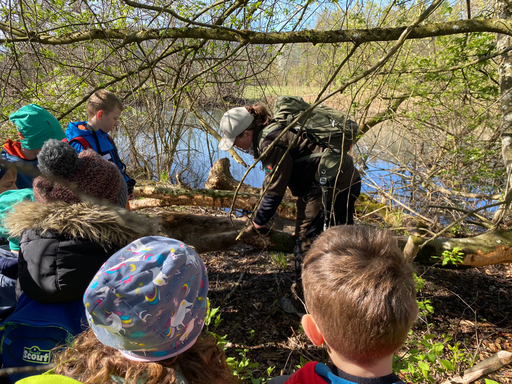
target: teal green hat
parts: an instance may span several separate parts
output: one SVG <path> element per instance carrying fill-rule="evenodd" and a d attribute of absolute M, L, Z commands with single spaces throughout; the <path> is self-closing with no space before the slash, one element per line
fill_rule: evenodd
<path fill-rule="evenodd" d="M 9 116 L 9 120 L 16 124 L 18 132 L 24 137 L 21 140 L 21 147 L 27 149 L 33 150 L 42 148 L 43 144 L 50 139 L 54 139 L 61 140 L 65 138 L 64 132 L 58 120 L 48 111 L 36 104 L 30 104 L 20 108 Z"/>
<path fill-rule="evenodd" d="M 0 194 L 0 236 L 3 237 L 8 238 L 10 250 L 14 250 L 19 251 L 19 238 L 11 237 L 9 233 L 9 229 L 5 225 L 5 219 L 7 215 L 11 214 L 15 205 L 23 201 L 35 201 L 33 190 L 32 188 L 23 189 L 9 190 L 4 192 Z"/>

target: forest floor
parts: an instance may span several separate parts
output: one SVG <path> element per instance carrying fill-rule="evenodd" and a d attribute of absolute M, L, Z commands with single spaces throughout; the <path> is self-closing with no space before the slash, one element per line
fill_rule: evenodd
<path fill-rule="evenodd" d="M 210 299 L 212 308 L 218 307 L 222 321 L 215 330 L 212 323 L 209 329 L 221 336 L 227 335 L 227 354 L 240 360 L 244 352 L 250 363 L 258 363 L 257 367 L 250 368 L 254 378 L 266 378 L 268 367 L 276 367 L 270 376 L 292 373 L 300 363 L 313 360 L 327 362 L 328 356 L 324 349 L 313 346 L 302 331 L 299 317 L 281 312 L 276 301 L 281 297 L 290 296 L 290 289 L 294 276 L 292 255 L 279 256 L 241 246 L 228 251 L 202 254 L 208 270 L 210 282 Z M 457 370 L 467 369 L 470 365 L 488 357 L 501 350 L 512 352 L 512 265 L 498 265 L 489 267 L 461 270 L 452 270 L 433 267 L 416 266 L 417 273 L 426 283 L 419 293 L 419 300 L 429 300 L 434 312 L 430 315 L 421 317 L 414 326 L 410 341 L 418 340 L 427 335 L 433 335 L 433 339 L 423 338 L 430 347 L 420 349 L 434 349 L 434 345 L 440 343 L 446 347 L 438 357 L 451 362 Z M 508 366 L 487 377 L 499 383 L 512 383 L 512 368 Z M 434 382 L 440 382 L 449 377 L 454 376 L 454 372 L 441 373 L 442 365 L 429 363 Z M 459 342 L 458 352 L 454 353 L 446 345 L 455 346 Z M 284 266 L 282 259 L 289 261 Z M 485 383 L 483 379 L 475 383 Z M 452 340 L 445 341 L 448 335 Z"/>
<path fill-rule="evenodd" d="M 241 245 L 228 251 L 200 254 L 208 270 L 210 286 L 209 297 L 212 308 L 219 308 L 220 322 L 216 325 L 212 319 L 209 330 L 220 336 L 225 336 L 227 355 L 235 358 L 244 382 L 260 383 L 251 379 L 266 379 L 282 374 L 289 374 L 309 360 L 329 362 L 327 351 L 312 344 L 302 330 L 299 317 L 284 313 L 277 305 L 278 298 L 291 296 L 290 288 L 294 278 L 293 255 L 269 253 Z M 404 370 L 399 374 L 406 381 L 415 383 L 432 382 L 439 383 L 462 372 L 469 367 L 501 350 L 512 352 L 512 264 L 466 269 L 450 269 L 433 266 L 415 265 L 416 273 L 424 281 L 418 293 L 418 300 L 431 309 L 429 313 L 419 317 L 406 344 L 399 354 L 402 365 L 412 364 L 412 373 L 407 374 Z M 512 367 L 509 365 L 486 377 L 499 383 L 512 383 Z M 427 362 L 429 368 L 427 381 L 416 360 Z M 219 211 L 208 209 L 201 212 L 219 215 Z M 452 365 L 455 371 L 446 370 L 441 361 L 448 367 Z M 474 383 L 488 384 L 484 378 Z M 274 367 L 269 376 L 267 370 Z"/>

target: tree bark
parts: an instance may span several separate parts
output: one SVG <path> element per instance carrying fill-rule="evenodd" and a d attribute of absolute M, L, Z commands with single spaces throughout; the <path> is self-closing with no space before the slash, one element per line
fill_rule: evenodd
<path fill-rule="evenodd" d="M 512 231 L 504 230 L 498 230 L 494 231 L 489 231 L 477 236 L 469 238 L 437 238 L 423 246 L 419 251 L 415 259 L 416 262 L 425 263 L 429 264 L 438 261 L 434 256 L 441 256 L 443 252 L 452 250 L 456 247 L 460 249 L 463 254 L 463 261 L 460 265 L 471 267 L 480 267 L 488 265 L 507 263 L 512 263 Z M 404 245 L 407 239 L 399 239 Z"/>
<path fill-rule="evenodd" d="M 175 238 L 195 247 L 198 252 L 206 252 L 223 251 L 242 243 L 251 245 L 258 249 L 292 253 L 294 246 L 294 239 L 291 233 L 271 229 L 267 234 L 260 233 L 252 227 L 245 231 L 241 237 L 241 241 L 236 240 L 239 233 L 244 229 L 246 221 L 242 219 L 231 220 L 226 217 L 220 217 L 167 212 L 160 215 L 162 233 L 166 236 Z M 437 238 L 428 243 L 419 250 L 414 261 L 424 264 L 440 263 L 440 257 L 445 250 L 453 250 L 456 246 L 464 254 L 463 261 L 460 265 L 466 267 L 479 267 L 488 265 L 512 262 L 512 231 L 502 231 L 488 232 L 473 238 L 455 239 Z M 400 247 L 405 248 L 408 237 L 397 237 Z M 420 237 L 414 236 L 414 245 L 425 243 Z"/>
<path fill-rule="evenodd" d="M 130 201 L 130 209 L 137 209 L 149 206 L 157 206 L 161 207 L 174 205 L 193 206 L 205 206 L 223 208 L 230 208 L 233 200 L 234 192 L 228 191 L 200 189 L 167 188 L 150 186 L 135 187 L 135 193 L 137 197 L 143 197 L 152 199 L 147 206 L 144 202 L 134 201 Z M 244 193 L 237 195 L 235 208 L 247 211 L 253 211 L 259 199 L 259 195 Z M 280 217 L 295 221 L 296 207 L 294 203 L 283 201 L 277 211 Z M 155 199 L 161 200 L 156 203 Z"/>
<path fill-rule="evenodd" d="M 290 233 L 275 230 L 271 230 L 265 234 L 259 232 L 253 227 L 248 228 L 242 235 L 240 240 L 237 240 L 238 234 L 245 228 L 246 220 L 240 219 L 231 220 L 226 217 L 221 217 L 170 212 L 166 212 L 159 216 L 162 234 L 168 237 L 180 240 L 195 248 L 198 253 L 208 252 L 223 251 L 243 243 L 253 246 L 258 249 L 282 252 L 293 252 L 294 238 Z"/>
<path fill-rule="evenodd" d="M 509 51 L 501 55 L 501 59 L 498 70 L 500 83 L 502 122 L 501 132 L 502 148 L 502 156 L 507 172 L 507 191 L 505 195 L 505 204 L 498 209 L 493 218 L 494 224 L 499 224 L 504 217 L 512 196 L 512 102 L 512 52 Z M 497 0 L 495 4 L 496 12 L 501 18 L 509 20 L 512 19 L 512 6 L 508 1 Z M 511 37 L 507 34 L 497 34 L 497 49 L 500 50 L 511 46 Z"/>
<path fill-rule="evenodd" d="M 480 362 L 474 366 L 467 370 L 462 375 L 446 380 L 441 384 L 466 384 L 471 383 L 480 378 L 498 370 L 502 368 L 507 365 L 512 363 L 512 353 L 505 351 L 499 351 L 499 352 L 487 359 Z"/>
<path fill-rule="evenodd" d="M 228 158 L 221 158 L 214 163 L 209 173 L 208 178 L 205 184 L 205 188 L 209 190 L 213 189 L 216 190 L 220 190 L 235 191 L 239 183 L 231 174 L 229 169 L 230 167 L 230 162 Z M 259 195 L 261 190 L 246 184 L 242 184 L 240 191 L 242 193 L 247 193 Z"/>
<path fill-rule="evenodd" d="M 249 30 L 236 30 L 225 27 L 221 28 L 197 27 L 184 27 L 159 29 L 132 30 L 107 28 L 103 29 L 91 28 L 80 31 L 60 34 L 49 34 L 32 30 L 28 31 L 13 27 L 11 23 L 0 22 L 0 29 L 11 37 L 0 39 L 0 44 L 24 42 L 28 42 L 46 45 L 68 45 L 80 42 L 99 40 L 122 40 L 124 45 L 139 43 L 150 40 L 175 39 L 202 39 L 233 42 L 254 45 L 264 44 L 269 45 L 304 43 L 320 44 L 325 43 L 329 44 L 345 42 L 361 44 L 371 42 L 398 40 L 407 27 L 361 29 L 341 30 L 307 30 L 292 32 L 257 32 Z M 512 21 L 505 19 L 471 19 L 437 23 L 428 23 L 416 26 L 406 39 L 418 39 L 468 33 L 488 32 L 512 35 Z M 190 20 L 190 24 L 196 24 Z"/>

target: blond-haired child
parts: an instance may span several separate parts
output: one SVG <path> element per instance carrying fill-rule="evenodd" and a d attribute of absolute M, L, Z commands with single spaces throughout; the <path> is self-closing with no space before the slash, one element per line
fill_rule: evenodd
<path fill-rule="evenodd" d="M 123 176 L 128 188 L 129 200 L 134 198 L 134 190 L 135 180 L 129 177 L 126 173 L 126 167 L 120 158 L 115 144 L 109 134 L 112 131 L 118 126 L 120 117 L 124 108 L 123 104 L 119 98 L 112 92 L 104 89 L 100 89 L 92 94 L 87 101 L 87 105 L 88 121 L 74 122 L 69 123 L 66 132 L 67 139 L 72 147 L 79 153 L 86 149 L 91 148 L 98 153 L 105 159 L 114 163 L 119 169 Z"/>

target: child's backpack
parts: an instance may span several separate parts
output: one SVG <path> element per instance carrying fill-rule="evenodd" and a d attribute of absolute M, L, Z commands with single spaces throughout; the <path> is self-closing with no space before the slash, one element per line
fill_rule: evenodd
<path fill-rule="evenodd" d="M 87 324 L 84 306 L 82 300 L 70 302 L 50 304 L 43 304 L 36 302 L 22 294 L 19 299 L 15 311 L 0 326 L 0 356 L 2 368 L 45 365 L 50 363 L 55 347 L 70 343 L 75 335 L 84 330 Z M 10 376 L 8 383 L 14 383 L 24 377 L 30 376 L 30 374 L 19 374 Z"/>
<path fill-rule="evenodd" d="M 338 173 L 343 156 L 350 150 L 358 132 L 358 127 L 357 123 L 347 118 L 345 114 L 333 108 L 323 105 L 318 105 L 308 114 L 302 117 L 297 124 L 299 127 L 303 126 L 303 130 L 306 136 L 313 142 L 327 149 L 321 153 L 315 154 L 302 158 L 296 160 L 296 162 L 308 160 L 309 158 L 321 156 L 318 172 L 316 176 L 317 181 L 323 184 L 335 177 Z M 274 104 L 274 118 L 280 125 L 286 127 L 296 118 L 310 107 L 310 104 L 304 101 L 301 97 L 295 96 L 279 96 Z"/>

